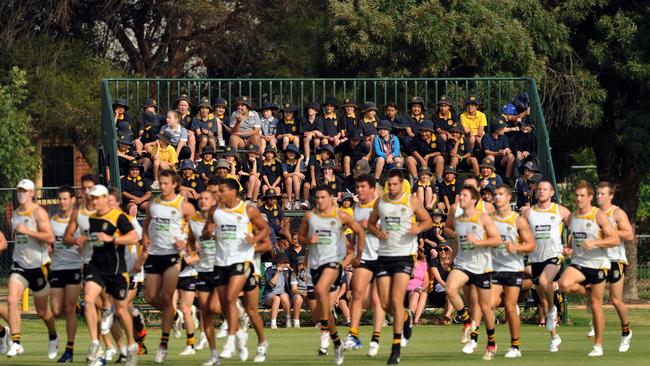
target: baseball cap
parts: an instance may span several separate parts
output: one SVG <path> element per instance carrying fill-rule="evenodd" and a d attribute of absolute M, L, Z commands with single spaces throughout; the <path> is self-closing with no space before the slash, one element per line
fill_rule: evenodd
<path fill-rule="evenodd" d="M 35 189 L 35 185 L 33 181 L 28 179 L 22 179 L 17 185 L 16 189 L 23 189 L 29 191 L 34 191 Z"/>
<path fill-rule="evenodd" d="M 90 191 L 90 196 L 98 197 L 102 196 L 106 196 L 110 193 L 109 192 L 106 186 L 99 184 L 93 187 Z"/>

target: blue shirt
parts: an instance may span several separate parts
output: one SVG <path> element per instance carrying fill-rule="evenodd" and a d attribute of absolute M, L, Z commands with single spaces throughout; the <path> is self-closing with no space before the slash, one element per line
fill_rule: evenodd
<path fill-rule="evenodd" d="M 507 136 L 502 136 L 498 138 L 494 138 L 492 134 L 487 134 L 483 136 L 481 143 L 484 151 L 498 152 L 498 151 L 506 148 L 510 148 L 510 144 Z"/>

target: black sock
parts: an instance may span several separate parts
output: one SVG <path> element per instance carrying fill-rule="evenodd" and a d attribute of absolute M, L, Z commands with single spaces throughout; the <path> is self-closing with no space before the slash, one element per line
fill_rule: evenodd
<path fill-rule="evenodd" d="M 622 336 L 627 336 L 631 333 L 630 332 L 629 322 L 625 324 L 622 324 Z"/>
<path fill-rule="evenodd" d="M 470 335 L 471 339 L 475 341 L 476 342 L 478 341 L 479 331 L 479 325 L 472 330 L 472 331 Z"/>
<path fill-rule="evenodd" d="M 520 345 L 520 339 L 518 338 L 511 338 L 511 347 L 515 349 L 519 349 Z"/>
<path fill-rule="evenodd" d="M 495 329 L 486 329 L 488 341 L 488 347 L 492 347 L 496 346 L 496 338 Z"/>
<path fill-rule="evenodd" d="M 74 342 L 67 342 L 65 349 L 65 352 L 72 353 L 73 353 L 74 347 Z"/>
<path fill-rule="evenodd" d="M 401 340 L 402 334 L 400 333 L 394 333 L 393 336 L 392 347 L 392 351 L 399 350 L 400 350 L 401 344 Z"/>
<path fill-rule="evenodd" d="M 328 331 L 328 319 L 321 319 L 320 321 L 320 325 L 321 331 Z"/>
<path fill-rule="evenodd" d="M 330 335 L 330 336 L 334 343 L 335 347 L 339 347 L 341 345 L 341 341 L 339 336 L 337 332 L 335 332 Z"/>
<path fill-rule="evenodd" d="M 5 327 L 3 326 L 1 327 L 0 328 L 0 338 L 5 337 L 6 333 Z"/>
<path fill-rule="evenodd" d="M 49 340 L 52 341 L 57 339 L 57 334 L 55 333 L 51 334 L 49 334 Z"/>
<path fill-rule="evenodd" d="M 21 344 L 21 333 L 13 333 L 11 336 L 12 342 L 14 343 Z"/>
<path fill-rule="evenodd" d="M 160 343 L 160 347 L 165 348 L 167 348 L 169 339 L 169 333 L 167 333 L 163 332 L 162 334 Z"/>
<path fill-rule="evenodd" d="M 461 309 L 463 310 L 457 311 L 457 312 L 461 319 L 465 325 L 470 324 L 471 324 L 471 318 L 466 308 Z"/>
<path fill-rule="evenodd" d="M 375 342 L 378 343 L 379 341 L 379 340 L 381 333 L 379 332 L 373 332 L 371 340 L 371 342 Z"/>

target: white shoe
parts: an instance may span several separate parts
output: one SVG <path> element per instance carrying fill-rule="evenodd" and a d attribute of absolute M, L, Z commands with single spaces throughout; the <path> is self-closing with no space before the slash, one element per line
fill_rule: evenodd
<path fill-rule="evenodd" d="M 195 348 L 197 350 L 201 350 L 205 348 L 209 343 L 208 342 L 207 336 L 202 332 L 198 343 Z"/>
<path fill-rule="evenodd" d="M 554 353 L 559 351 L 559 347 L 562 342 L 562 341 L 559 335 L 555 336 L 557 337 L 551 339 L 550 347 L 549 348 L 549 352 L 550 352 Z"/>
<path fill-rule="evenodd" d="M 546 327 L 547 331 L 552 332 L 555 328 L 557 321 L 557 309 L 554 305 L 552 309 L 552 310 L 547 312 L 546 317 Z"/>
<path fill-rule="evenodd" d="M 55 339 L 50 341 L 49 340 L 48 349 L 48 358 L 51 360 L 55 359 L 57 357 L 58 349 L 58 338 Z"/>
<path fill-rule="evenodd" d="M 196 354 L 196 349 L 195 351 L 194 347 L 187 345 L 184 350 L 178 355 L 182 356 L 187 356 Z"/>
<path fill-rule="evenodd" d="M 604 353 L 603 350 L 602 346 L 600 346 L 594 345 L 591 352 L 587 355 L 590 357 L 596 357 L 603 356 Z"/>
<path fill-rule="evenodd" d="M 327 354 L 327 351 L 329 347 L 330 342 L 329 344 L 330 336 L 329 331 L 321 331 L 320 334 L 320 351 L 325 354 Z"/>
<path fill-rule="evenodd" d="M 284 209 L 287 210 L 292 210 L 292 208 L 293 206 L 291 201 L 287 201 L 285 204 Z"/>
<path fill-rule="evenodd" d="M 227 359 L 229 359 L 233 357 L 235 350 L 235 338 L 230 336 L 228 336 L 228 338 L 226 342 L 223 347 L 222 351 L 220 354 L 220 358 Z"/>
<path fill-rule="evenodd" d="M 226 145 L 226 144 L 224 139 L 218 139 L 218 146 L 221 147 L 225 147 Z"/>
<path fill-rule="evenodd" d="M 505 354 L 505 358 L 517 358 L 522 357 L 521 352 L 519 349 L 510 347 Z"/>
<path fill-rule="evenodd" d="M 343 350 L 343 345 L 339 345 L 338 347 L 335 347 L 335 364 L 338 365 L 344 364 L 343 363 L 344 359 Z"/>
<path fill-rule="evenodd" d="M 94 361 L 90 361 L 88 362 L 88 366 L 102 366 L 106 364 L 107 364 L 105 358 L 104 360 L 103 356 Z"/>
<path fill-rule="evenodd" d="M 626 352 L 629 350 L 631 341 L 633 334 L 631 330 L 627 336 L 622 336 L 620 341 L 619 348 L 619 352 Z"/>
<path fill-rule="evenodd" d="M 369 347 L 368 351 L 367 356 L 371 357 L 375 357 L 378 353 L 379 345 L 377 342 L 372 341 L 369 343 Z"/>
<path fill-rule="evenodd" d="M 278 329 L 277 324 L 278 323 L 274 320 L 272 320 L 270 324 L 270 329 Z"/>
<path fill-rule="evenodd" d="M 151 185 L 151 189 L 156 190 L 158 190 L 160 188 L 159 183 L 156 179 L 155 181 L 153 181 Z"/>
<path fill-rule="evenodd" d="M 101 314 L 101 320 L 100 329 L 101 335 L 105 335 L 109 333 L 113 324 L 114 318 L 114 314 L 112 308 L 108 308 L 106 309 L 102 309 Z"/>
<path fill-rule="evenodd" d="M 99 358 L 102 352 L 101 347 L 98 341 L 94 341 L 90 343 L 89 348 L 87 355 L 88 362 L 89 361 L 97 361 Z"/>
<path fill-rule="evenodd" d="M 3 327 L 5 332 L 5 333 L 4 337 L 0 338 L 0 354 L 6 354 L 10 346 L 10 331 L 9 327 Z"/>
<path fill-rule="evenodd" d="M 216 366 L 221 364 L 221 361 L 218 354 L 216 350 L 213 350 L 208 360 L 201 365 L 204 366 Z"/>
<path fill-rule="evenodd" d="M 470 325 L 464 325 L 464 327 L 463 332 L 461 336 L 460 341 L 463 344 L 465 344 L 469 342 L 471 338 L 470 336 L 473 328 L 473 324 L 468 324 Z"/>
<path fill-rule="evenodd" d="M 165 348 L 159 347 L 156 353 L 154 358 L 154 362 L 160 364 L 164 363 L 167 357 L 168 352 L 167 348 Z"/>
<path fill-rule="evenodd" d="M 589 337 L 595 337 L 595 328 L 594 330 L 593 322 L 591 322 L 589 323 L 590 329 L 587 335 Z"/>
<path fill-rule="evenodd" d="M 400 342 L 400 346 L 401 348 L 405 348 L 408 344 L 408 341 L 402 334 Z"/>
<path fill-rule="evenodd" d="M 184 317 L 183 313 L 178 310 L 176 310 L 177 315 L 178 315 L 176 319 L 173 324 L 173 334 L 176 339 L 180 338 L 182 334 L 182 332 L 184 321 Z"/>
<path fill-rule="evenodd" d="M 257 349 L 257 353 L 254 359 L 254 362 L 257 363 L 265 362 L 268 349 L 268 344 L 266 341 L 258 345 Z"/>
<path fill-rule="evenodd" d="M 12 342 L 10 347 L 6 354 L 8 358 L 9 357 L 14 357 L 16 356 L 24 353 L 24 349 L 21 344 L 20 344 L 13 342 Z"/>
<path fill-rule="evenodd" d="M 224 320 L 221 325 L 219 331 L 216 336 L 217 340 L 218 339 L 224 338 L 228 336 L 228 325 L 227 321 Z"/>
<path fill-rule="evenodd" d="M 300 210 L 301 208 L 301 204 L 299 200 L 297 200 L 294 202 L 293 209 L 296 210 Z"/>
<path fill-rule="evenodd" d="M 242 361 L 246 361 L 248 358 L 249 354 L 247 346 L 248 337 L 248 333 L 247 332 L 240 329 L 236 333 L 236 342 L 237 350 L 239 353 L 241 362 Z"/>
<path fill-rule="evenodd" d="M 291 328 L 292 326 L 292 321 L 290 317 L 287 317 L 285 322 L 286 328 Z"/>
<path fill-rule="evenodd" d="M 466 354 L 473 354 L 477 347 L 477 343 L 475 340 L 471 339 L 468 343 L 467 342 L 463 348 L 462 347 L 462 352 Z"/>
<path fill-rule="evenodd" d="M 137 364 L 138 344 L 136 343 L 129 346 L 128 346 L 127 350 L 127 354 L 125 366 L 136 366 Z"/>
<path fill-rule="evenodd" d="M 299 319 L 294 319 L 293 322 L 293 327 L 296 328 L 301 328 L 300 321 Z"/>
<path fill-rule="evenodd" d="M 484 354 L 482 358 L 487 361 L 492 360 L 495 358 L 497 351 L 497 347 L 496 345 L 492 347 L 487 347 Z"/>
<path fill-rule="evenodd" d="M 109 362 L 112 361 L 113 358 L 117 352 L 116 348 L 114 347 L 110 347 L 104 351 L 104 357 L 108 363 Z"/>

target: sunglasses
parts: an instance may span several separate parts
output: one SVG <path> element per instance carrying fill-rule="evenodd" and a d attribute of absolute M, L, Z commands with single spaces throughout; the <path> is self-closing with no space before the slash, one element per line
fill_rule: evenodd
<path fill-rule="evenodd" d="M 439 251 L 444 252 L 450 252 L 450 249 L 448 248 L 440 248 Z"/>

